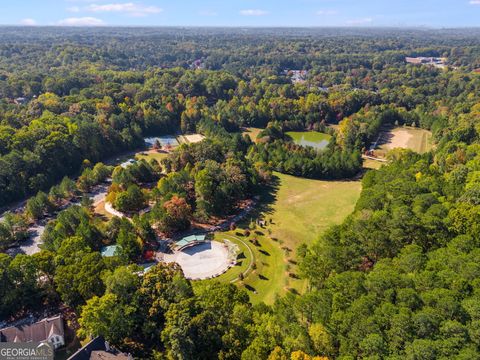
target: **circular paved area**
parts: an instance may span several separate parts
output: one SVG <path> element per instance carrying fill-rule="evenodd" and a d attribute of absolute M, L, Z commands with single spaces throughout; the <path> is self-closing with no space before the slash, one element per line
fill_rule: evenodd
<path fill-rule="evenodd" d="M 176 262 L 181 266 L 186 278 L 194 280 L 206 279 L 218 276 L 227 270 L 231 266 L 228 256 L 228 251 L 225 245 L 219 242 L 213 241 L 208 241 L 183 250 L 170 255 L 165 255 L 165 262 Z"/>

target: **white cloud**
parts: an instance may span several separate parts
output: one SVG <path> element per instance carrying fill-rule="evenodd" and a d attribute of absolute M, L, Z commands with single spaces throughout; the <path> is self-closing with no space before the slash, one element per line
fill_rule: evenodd
<path fill-rule="evenodd" d="M 321 16 L 330 15 L 334 15 L 338 14 L 338 11 L 334 10 L 319 10 L 318 12 L 317 10 L 317 15 Z"/>
<path fill-rule="evenodd" d="M 59 21 L 58 20 L 57 25 L 62 26 L 104 26 L 105 22 L 102 20 L 97 18 L 91 17 L 70 17 L 72 18 L 67 18 Z"/>
<path fill-rule="evenodd" d="M 37 23 L 34 19 L 28 18 L 24 18 L 26 19 L 22 19 L 20 22 L 21 25 L 29 26 L 33 26 L 37 25 Z"/>
<path fill-rule="evenodd" d="M 76 6 L 70 6 L 72 7 L 68 7 L 67 10 L 68 12 L 77 13 L 81 11 L 80 7 Z"/>
<path fill-rule="evenodd" d="M 130 2 L 128 3 L 121 3 L 99 4 L 92 4 L 87 7 L 86 6 L 86 10 L 92 12 L 114 12 L 125 13 L 131 16 L 146 16 L 150 14 L 155 14 L 159 13 L 164 10 L 156 6 L 146 6 L 136 3 Z"/>
<path fill-rule="evenodd" d="M 346 25 L 355 26 L 365 25 L 369 24 L 373 22 L 373 19 L 369 17 L 364 18 L 354 19 L 353 19 L 346 22 Z"/>
<path fill-rule="evenodd" d="M 268 12 L 263 10 L 257 9 L 247 9 L 245 10 L 241 10 L 240 13 L 241 15 L 246 16 L 260 16 L 267 15 L 268 13 Z"/>
<path fill-rule="evenodd" d="M 472 5 L 480 5 L 480 0 L 471 0 L 469 3 Z"/>

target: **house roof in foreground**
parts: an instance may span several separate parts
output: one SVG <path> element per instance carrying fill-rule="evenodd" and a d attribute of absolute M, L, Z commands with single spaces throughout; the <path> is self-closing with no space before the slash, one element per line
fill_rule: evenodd
<path fill-rule="evenodd" d="M 127 354 L 120 352 L 115 349 L 110 347 L 103 337 L 99 336 L 91 340 L 91 341 L 68 358 L 68 360 L 128 360 L 133 360 L 133 358 Z"/>
<path fill-rule="evenodd" d="M 64 336 L 64 330 L 63 319 L 61 315 L 43 319 L 35 323 L 28 325 L 14 326 L 2 329 L 0 329 L 0 342 L 38 342 L 48 340 L 51 336 L 56 335 Z"/>

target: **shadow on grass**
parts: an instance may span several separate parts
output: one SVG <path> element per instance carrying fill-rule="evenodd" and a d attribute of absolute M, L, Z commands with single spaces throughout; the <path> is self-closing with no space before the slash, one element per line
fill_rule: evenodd
<path fill-rule="evenodd" d="M 94 217 L 99 219 L 104 222 L 108 222 L 110 220 L 106 215 L 97 213 L 94 213 Z"/>
<path fill-rule="evenodd" d="M 269 252 L 265 251 L 266 250 L 259 249 L 259 253 L 260 252 L 266 256 L 271 256 Z"/>
<path fill-rule="evenodd" d="M 249 291 L 256 293 L 257 293 L 256 289 L 250 285 L 246 284 L 245 283 L 245 288 Z"/>
<path fill-rule="evenodd" d="M 259 278 L 262 280 L 270 280 L 268 278 L 263 275 L 259 274 Z"/>
<path fill-rule="evenodd" d="M 266 215 L 273 214 L 273 205 L 277 200 L 277 195 L 280 185 L 280 177 L 273 175 L 270 184 L 266 185 L 261 188 L 257 194 L 260 198 L 260 199 L 256 207 L 252 210 L 251 215 L 254 218 L 261 218 Z"/>

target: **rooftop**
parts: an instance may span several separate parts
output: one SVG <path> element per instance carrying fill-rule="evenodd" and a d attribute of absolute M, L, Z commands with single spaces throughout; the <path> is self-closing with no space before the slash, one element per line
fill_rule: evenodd
<path fill-rule="evenodd" d="M 106 246 L 102 247 L 101 252 L 102 257 L 112 257 L 116 255 L 116 251 L 118 247 L 117 245 L 109 245 L 111 246 Z"/>
<path fill-rule="evenodd" d="M 175 247 L 179 250 L 186 247 L 200 242 L 204 242 L 206 238 L 206 237 L 205 233 L 201 235 L 191 235 L 183 238 L 175 243 Z"/>
<path fill-rule="evenodd" d="M 53 335 L 57 335 L 64 336 L 64 330 L 63 319 L 61 315 L 44 319 L 30 325 L 14 326 L 5 328 L 0 330 L 0 342 L 38 342 L 48 340 Z"/>
<path fill-rule="evenodd" d="M 108 342 L 106 342 L 104 338 L 100 337 L 96 337 L 70 357 L 69 356 L 68 360 L 108 360 L 110 359 L 127 360 L 127 359 L 132 360 L 133 358 L 127 354 L 122 353 L 113 348 L 109 346 Z"/>

